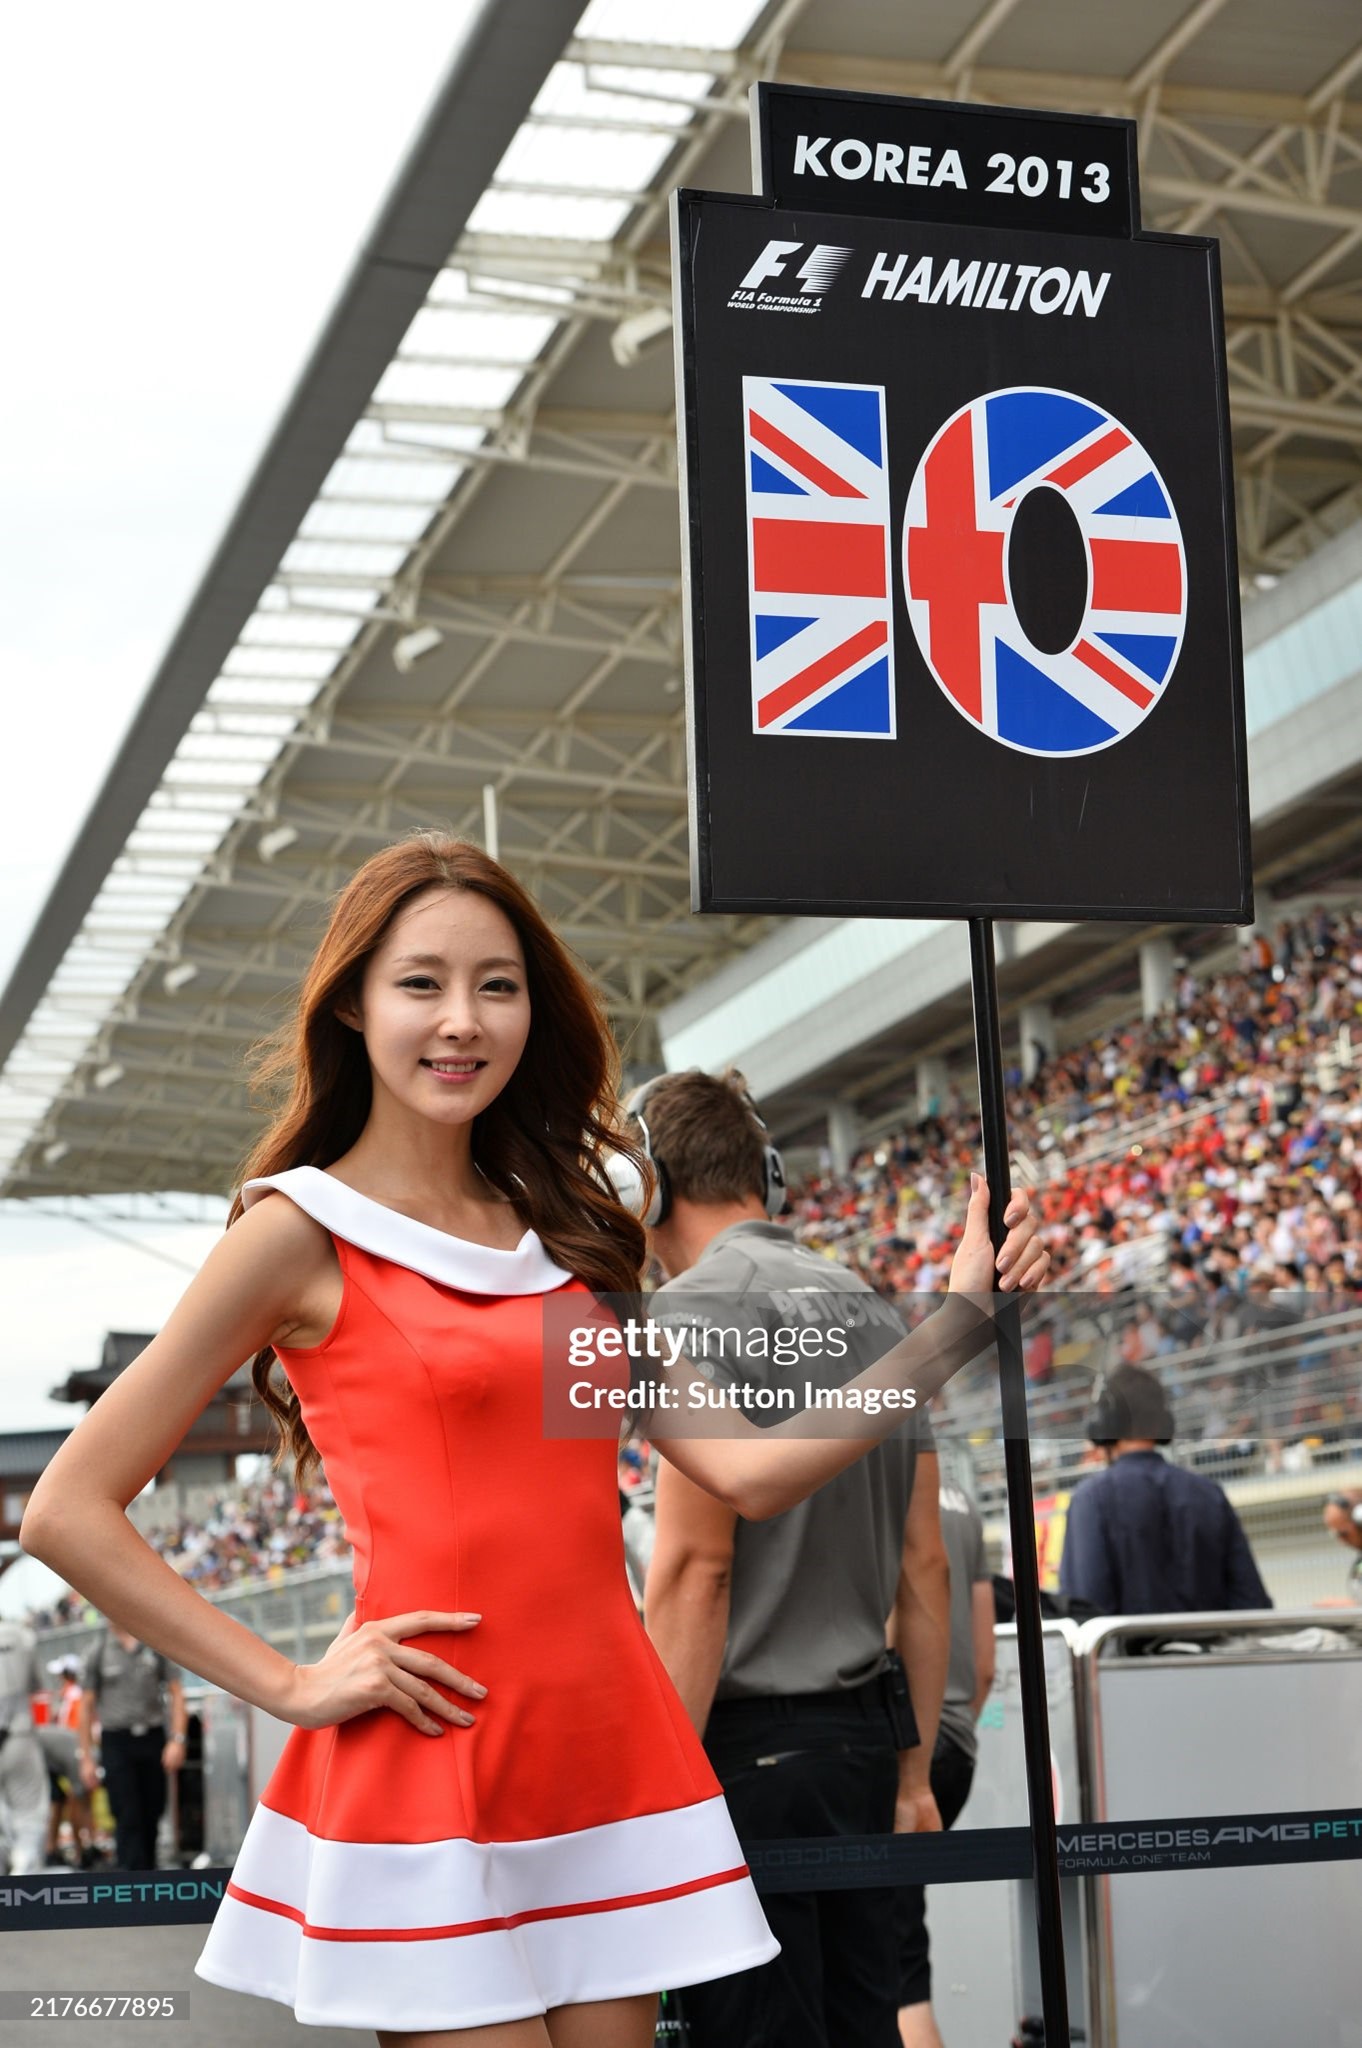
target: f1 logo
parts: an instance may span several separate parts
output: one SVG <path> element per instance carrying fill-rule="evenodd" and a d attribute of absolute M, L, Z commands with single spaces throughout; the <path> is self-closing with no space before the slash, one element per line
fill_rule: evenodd
<path fill-rule="evenodd" d="M 771 277 L 782 275 L 785 268 L 785 258 L 803 247 L 802 242 L 772 240 L 767 243 L 763 251 L 741 281 L 740 289 L 755 290 Z"/>
<path fill-rule="evenodd" d="M 829 288 L 852 252 L 851 248 L 821 244 L 813 246 L 809 256 L 796 272 L 802 293 L 821 293 Z M 787 258 L 794 256 L 805 246 L 802 242 L 771 240 L 740 282 L 739 290 L 757 290 L 773 277 L 784 276 Z"/>

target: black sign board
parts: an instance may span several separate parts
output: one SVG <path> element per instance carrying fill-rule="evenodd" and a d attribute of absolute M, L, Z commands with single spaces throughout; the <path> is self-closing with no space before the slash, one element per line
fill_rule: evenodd
<path fill-rule="evenodd" d="M 1252 913 L 1241 667 L 1217 244 L 1202 238 L 1092 236 L 921 220 L 861 219 L 745 197 L 680 192 L 673 206 L 687 511 L 693 904 L 701 910 L 812 914 L 1247 922 Z"/>
<path fill-rule="evenodd" d="M 755 181 L 761 194 L 781 207 L 807 207 L 826 212 L 1129 237 L 1139 229 L 1136 128 L 1130 120 L 1027 111 L 761 83 L 755 86 Z"/>
<path fill-rule="evenodd" d="M 697 910 L 967 918 L 991 1243 L 1002 1248 L 1011 1183 L 993 917 L 1245 922 L 1253 913 L 1219 258 L 1213 241 L 1140 235 L 1131 126 L 771 88 L 758 94 L 760 198 L 675 194 L 672 253 L 682 432 L 693 907 Z M 1070 2041 L 1020 1320 L 1014 1295 L 996 1315 L 1045 2040 Z"/>

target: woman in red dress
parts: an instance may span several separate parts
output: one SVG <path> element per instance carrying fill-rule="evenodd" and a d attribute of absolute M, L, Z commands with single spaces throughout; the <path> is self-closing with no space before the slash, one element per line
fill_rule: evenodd
<path fill-rule="evenodd" d="M 207 1981 L 288 2003 L 302 2022 L 361 2028 L 417 2048 L 647 2048 L 659 1989 L 750 1968 L 776 1952 L 709 1762 L 636 1614 L 624 1567 L 613 1438 L 551 1438 L 543 1427 L 545 1297 L 628 1295 L 639 1285 L 647 1238 L 602 1171 L 612 1150 L 649 1172 L 615 1115 L 613 1041 L 585 978 L 518 883 L 475 846 L 424 834 L 374 855 L 341 894 L 268 1073 L 289 1083 L 287 1099 L 252 1157 L 226 1231 L 161 1331 L 64 1444 L 33 1493 L 20 1538 L 113 1619 L 190 1671 L 293 1725 L 195 1969 Z M 321 1457 L 355 1557 L 355 1613 L 318 1663 L 298 1665 L 204 1599 L 147 1546 L 124 1513 L 243 1358 L 303 1479 Z M 851 1442 L 770 1429 L 653 1439 L 687 1475 L 749 1515 L 780 1512 L 865 1452 L 897 1417 Z M 980 1327 L 978 1310 L 957 1303 L 871 1369 L 904 1387 Z M 996 1284 L 981 1182 L 952 1275 L 954 1289 L 983 1295 Z M 1005 1285 L 1038 1286 L 1047 1261 L 1020 1195 Z"/>

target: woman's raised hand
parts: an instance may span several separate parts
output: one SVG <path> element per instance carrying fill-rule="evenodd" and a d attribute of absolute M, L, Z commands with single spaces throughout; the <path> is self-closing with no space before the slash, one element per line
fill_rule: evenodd
<path fill-rule="evenodd" d="M 390 1707 L 421 1732 L 440 1735 L 447 1723 L 470 1726 L 476 1717 L 435 1689 L 437 1683 L 474 1699 L 484 1698 L 487 1688 L 432 1653 L 410 1647 L 402 1638 L 472 1628 L 481 1618 L 478 1614 L 418 1611 L 357 1624 L 352 1614 L 318 1663 L 296 1665 L 294 1684 L 281 1716 L 298 1726 L 319 1728 L 337 1724 L 379 1707 Z"/>
<path fill-rule="evenodd" d="M 949 1290 L 986 1296 L 998 1290 L 1034 1291 L 1042 1285 L 1050 1266 L 1050 1254 L 1039 1242 L 1037 1221 L 1031 1214 L 1029 1197 L 1023 1190 L 1012 1193 L 1004 1219 L 1010 1227 L 996 1261 L 989 1230 L 989 1187 L 982 1175 L 973 1174 L 962 1240 L 954 1256 L 948 1283 Z"/>

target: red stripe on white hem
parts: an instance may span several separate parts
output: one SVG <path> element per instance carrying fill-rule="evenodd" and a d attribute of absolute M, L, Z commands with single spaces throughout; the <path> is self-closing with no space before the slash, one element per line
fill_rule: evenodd
<path fill-rule="evenodd" d="M 226 1894 L 246 1905 L 280 1915 L 298 1923 L 306 1937 L 319 1940 L 367 1942 L 433 1940 L 498 1931 L 506 1931 L 525 1924 L 658 1903 L 749 1877 L 749 1867 L 744 1863 L 725 1871 L 660 1889 L 603 1900 L 573 1903 L 528 1910 L 512 1915 L 471 1922 L 410 1929 L 358 1929 L 323 1927 L 308 1923 L 302 1911 L 287 1904 L 247 1890 L 229 1880 Z"/>

